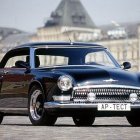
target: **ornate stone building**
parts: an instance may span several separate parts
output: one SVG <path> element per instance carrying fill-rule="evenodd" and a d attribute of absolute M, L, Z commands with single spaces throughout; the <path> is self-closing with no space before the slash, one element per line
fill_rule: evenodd
<path fill-rule="evenodd" d="M 96 42 L 105 46 L 112 52 L 115 57 L 119 62 L 121 64 L 125 61 L 130 61 L 132 64 L 132 70 L 136 71 L 140 71 L 140 28 L 138 24 L 125 24 L 117 26 L 112 25 L 108 26 L 100 27 L 97 28 L 85 9 L 80 0 L 62 0 L 54 12 L 52 12 L 49 19 L 48 19 L 43 27 L 37 29 L 37 33 L 35 34 L 31 37 L 31 41 L 35 42 L 38 41 L 70 41 L 68 40 L 75 41 L 76 41 Z"/>
<path fill-rule="evenodd" d="M 8 28 L 0 27 L 0 60 L 1 60 L 3 56 L 4 56 L 7 51 L 16 46 L 21 44 L 26 43 L 30 41 L 30 35 L 32 35 L 26 32 L 24 32 L 20 30 L 13 28 Z"/>
<path fill-rule="evenodd" d="M 36 34 L 32 36 L 31 40 L 34 41 L 57 41 L 55 40 L 64 41 L 70 41 L 68 40 L 75 41 L 89 41 L 96 40 L 100 38 L 101 38 L 101 30 L 96 27 L 86 10 L 82 4 L 80 0 L 62 0 L 58 6 L 55 11 L 53 11 L 43 27 L 38 28 L 37 32 Z"/>
<path fill-rule="evenodd" d="M 122 27 L 126 29 L 125 33 L 123 37 L 119 37 L 117 38 L 115 34 L 114 37 L 114 38 L 111 39 L 109 36 L 106 38 L 104 38 L 97 43 L 99 43 L 107 47 L 113 54 L 113 55 L 119 62 L 121 65 L 124 61 L 128 61 L 131 62 L 132 66 L 132 70 L 135 71 L 140 71 L 140 28 L 139 24 L 126 24 Z M 106 31 L 108 32 L 111 30 Z"/>

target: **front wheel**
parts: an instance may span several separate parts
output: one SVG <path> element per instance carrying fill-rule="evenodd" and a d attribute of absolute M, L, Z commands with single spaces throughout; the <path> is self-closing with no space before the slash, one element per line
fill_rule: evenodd
<path fill-rule="evenodd" d="M 1 124 L 3 120 L 3 116 L 0 112 L 0 124 Z"/>
<path fill-rule="evenodd" d="M 57 117 L 55 116 L 50 115 L 46 112 L 44 108 L 44 104 L 45 98 L 43 93 L 40 87 L 36 86 L 33 86 L 30 91 L 29 96 L 28 106 L 28 110 L 30 121 L 31 121 L 33 125 L 45 125 L 50 126 L 54 125 L 57 119 Z"/>
<path fill-rule="evenodd" d="M 126 116 L 127 119 L 130 124 L 135 127 L 140 127 L 140 115 L 137 115 L 135 114 L 131 116 Z"/>
<path fill-rule="evenodd" d="M 73 117 L 73 120 L 76 126 L 92 126 L 93 122 L 94 124 L 95 116 L 91 115 L 86 115 L 88 116 L 77 116 Z"/>

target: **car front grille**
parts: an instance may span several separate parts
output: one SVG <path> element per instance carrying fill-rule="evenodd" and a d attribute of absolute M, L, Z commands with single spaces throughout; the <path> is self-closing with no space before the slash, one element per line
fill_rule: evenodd
<path fill-rule="evenodd" d="M 87 87 L 89 88 L 85 87 L 79 87 L 74 90 L 72 97 L 75 103 L 76 102 L 88 102 L 88 94 L 91 93 L 95 93 L 96 95 L 95 101 L 93 102 L 129 102 L 129 97 L 131 93 L 136 93 L 138 96 L 138 101 L 140 98 L 140 90 L 139 88 L 124 86 L 118 86 L 118 84 L 115 88 L 115 86 L 110 86 L 104 85 L 106 86 L 101 86 Z"/>

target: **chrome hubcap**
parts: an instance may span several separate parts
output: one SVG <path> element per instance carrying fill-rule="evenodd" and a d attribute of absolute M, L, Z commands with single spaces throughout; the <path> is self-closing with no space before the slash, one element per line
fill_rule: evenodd
<path fill-rule="evenodd" d="M 35 120 L 39 120 L 41 118 L 43 111 L 43 101 L 42 92 L 39 90 L 35 90 L 31 96 L 30 103 L 30 113 L 33 119 Z"/>

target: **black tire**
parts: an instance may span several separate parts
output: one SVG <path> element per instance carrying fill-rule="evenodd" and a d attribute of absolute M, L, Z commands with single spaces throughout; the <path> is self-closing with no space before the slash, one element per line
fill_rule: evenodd
<path fill-rule="evenodd" d="M 137 115 L 135 114 L 131 116 L 126 116 L 126 117 L 128 121 L 131 125 L 131 126 L 136 127 L 140 127 L 140 115 Z"/>
<path fill-rule="evenodd" d="M 33 86 L 30 91 L 29 95 L 28 106 L 28 111 L 30 120 L 32 123 L 34 125 L 45 126 L 43 125 L 50 126 L 54 125 L 57 119 L 57 117 L 55 116 L 53 116 L 47 113 L 48 112 L 44 109 L 43 105 L 44 106 L 45 97 L 43 93 L 43 92 L 39 86 Z"/>
<path fill-rule="evenodd" d="M 0 125 L 2 123 L 3 119 L 4 116 L 0 113 Z"/>
<path fill-rule="evenodd" d="M 88 116 L 77 116 L 73 117 L 73 120 L 76 126 L 92 126 L 93 122 L 94 124 L 95 116 L 91 115 L 86 115 Z"/>

